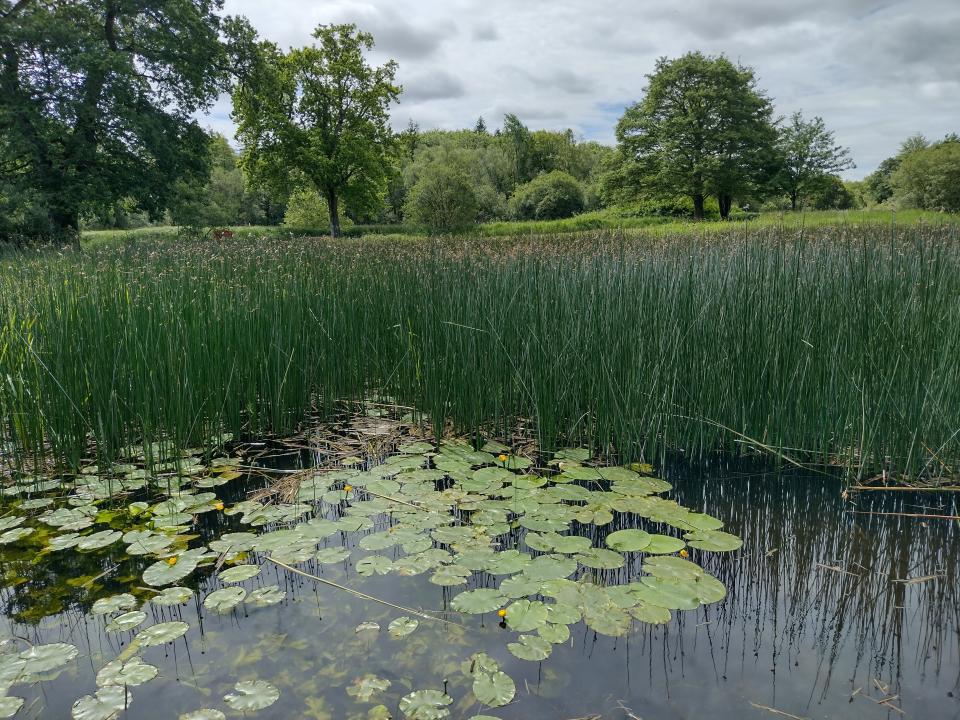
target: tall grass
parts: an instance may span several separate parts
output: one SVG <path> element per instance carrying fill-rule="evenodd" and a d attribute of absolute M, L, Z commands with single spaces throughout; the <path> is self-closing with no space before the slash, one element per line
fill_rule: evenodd
<path fill-rule="evenodd" d="M 336 401 L 385 394 L 428 414 L 440 430 L 446 420 L 462 431 L 503 431 L 527 421 L 543 443 L 590 442 L 614 449 L 625 458 L 655 458 L 670 448 L 695 453 L 751 447 L 791 458 L 846 463 L 858 474 L 886 466 L 909 473 L 955 472 L 960 458 L 960 235 L 956 227 L 888 224 L 808 228 L 739 226 L 724 233 L 633 235 L 598 233 L 561 238 L 411 240 L 407 238 L 325 240 L 236 238 L 232 243 L 194 242 L 136 243 L 73 254 L 7 257 L 0 278 L 0 400 L 8 449 L 19 461 L 76 464 L 92 444 L 106 461 L 131 444 L 170 438 L 178 448 L 191 446 L 218 432 L 286 432 L 299 425 L 311 409 L 329 413 Z"/>

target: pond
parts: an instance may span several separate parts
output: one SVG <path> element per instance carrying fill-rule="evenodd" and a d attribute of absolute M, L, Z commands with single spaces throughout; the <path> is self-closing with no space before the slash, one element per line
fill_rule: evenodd
<path fill-rule="evenodd" d="M 414 439 L 395 453 L 323 473 L 248 474 L 253 463 L 288 469 L 306 454 L 257 459 L 249 453 L 211 461 L 188 457 L 164 481 L 161 502 L 142 486 L 143 473 L 133 461 L 119 481 L 128 494 L 121 503 L 103 498 L 105 480 L 92 469 L 67 485 L 35 485 L 29 496 L 7 487 L 2 532 L 29 527 L 22 537 L 3 535 L 0 643 L 0 690 L 7 690 L 7 712 L 18 718 L 223 718 L 644 718 L 960 718 L 958 521 L 925 516 L 958 516 L 956 494 L 903 491 L 843 493 L 843 483 L 822 474 L 770 470 L 760 463 L 621 468 L 611 475 L 578 449 L 530 464 L 523 454 L 495 443 L 480 451 L 456 441 L 438 447 Z"/>

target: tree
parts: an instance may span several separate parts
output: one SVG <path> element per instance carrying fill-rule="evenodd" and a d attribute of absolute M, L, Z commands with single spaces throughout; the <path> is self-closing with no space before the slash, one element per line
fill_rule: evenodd
<path fill-rule="evenodd" d="M 800 112 L 794 112 L 786 124 L 780 128 L 777 145 L 782 165 L 779 175 L 781 186 L 791 200 L 791 210 L 797 210 L 805 194 L 823 186 L 824 178 L 855 166 L 849 155 L 849 150 L 836 144 L 833 132 L 828 130 L 822 118 L 816 117 L 809 121 L 805 120 Z"/>
<path fill-rule="evenodd" d="M 949 136 L 945 140 L 921 149 L 912 150 L 903 158 L 891 179 L 895 199 L 901 206 L 960 213 L 960 140 Z"/>
<path fill-rule="evenodd" d="M 435 163 L 427 168 L 421 175 L 409 193 L 405 210 L 405 217 L 436 232 L 451 232 L 475 223 L 477 216 L 477 198 L 470 180 L 464 172 L 448 165 L 440 163 Z"/>
<path fill-rule="evenodd" d="M 502 137 L 512 157 L 514 166 L 513 186 L 529 181 L 533 176 L 533 138 L 528 128 L 513 114 L 507 114 L 504 118 Z"/>
<path fill-rule="evenodd" d="M 511 199 L 510 206 L 513 216 L 518 219 L 533 220 L 549 220 L 569 217 L 582 211 L 584 206 L 584 196 L 582 188 L 575 178 L 564 171 L 555 171 L 538 176 L 528 183 L 518 187 Z"/>
<path fill-rule="evenodd" d="M 60 239 L 77 243 L 81 216 L 103 213 L 126 196 L 156 217 L 163 211 L 179 178 L 203 179 L 208 169 L 207 136 L 191 116 L 209 105 L 228 84 L 237 53 L 252 34 L 246 22 L 221 16 L 223 0 L 166 0 L 162 2 L 132 2 L 128 0 L 77 0 L 73 2 L 0 1 L 0 196 L 27 195 L 47 220 L 49 231 Z"/>
<path fill-rule="evenodd" d="M 305 178 L 327 201 L 332 237 L 340 236 L 340 201 L 359 212 L 375 207 L 385 191 L 394 138 L 388 124 L 388 105 L 399 98 L 402 89 L 395 83 L 396 63 L 392 61 L 373 68 L 363 54 L 374 47 L 373 36 L 351 24 L 318 26 L 313 35 L 319 44 L 282 53 L 273 43 L 261 42 L 258 61 L 233 94 L 234 115 L 243 149 L 241 165 L 252 176 L 279 190 L 288 190 L 296 177 Z"/>
<path fill-rule="evenodd" d="M 901 145 L 897 155 L 888 158 L 881 162 L 876 171 L 867 176 L 864 181 L 870 195 L 874 202 L 881 203 L 893 198 L 894 190 L 892 183 L 892 177 L 905 157 L 916 151 L 924 149 L 930 145 L 922 134 L 917 134 L 904 141 Z"/>
<path fill-rule="evenodd" d="M 724 57 L 708 57 L 696 51 L 674 60 L 659 58 L 642 100 L 627 109 L 618 124 L 616 133 L 622 158 L 629 166 L 618 173 L 624 182 L 638 182 L 634 191 L 662 196 L 687 195 L 694 201 L 694 218 L 702 220 L 706 195 L 717 194 L 724 218 L 729 213 L 733 197 L 750 189 L 761 181 L 770 164 L 775 137 L 771 103 L 757 87 L 753 70 L 734 65 Z"/>
<path fill-rule="evenodd" d="M 488 132 L 486 124 L 483 117 L 481 115 L 477 121 L 475 125 L 474 131 L 478 134 L 487 134 Z"/>

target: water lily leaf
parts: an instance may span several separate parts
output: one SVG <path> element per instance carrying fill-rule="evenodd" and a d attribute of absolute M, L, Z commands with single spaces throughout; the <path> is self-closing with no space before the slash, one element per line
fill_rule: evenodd
<path fill-rule="evenodd" d="M 393 564 L 389 558 L 383 556 L 375 555 L 360 560 L 356 565 L 356 570 L 358 574 L 369 577 L 375 574 L 383 575 L 388 573 L 392 570 Z"/>
<path fill-rule="evenodd" d="M 389 688 L 392 684 L 389 680 L 378 677 L 372 674 L 368 674 L 360 678 L 356 678 L 351 686 L 346 687 L 346 691 L 349 696 L 356 697 L 359 702 L 370 702 L 373 695 L 383 692 Z"/>
<path fill-rule="evenodd" d="M 409 635 L 419 627 L 419 621 L 407 616 L 401 616 L 390 622 L 388 626 L 388 632 L 390 636 L 396 639 L 400 639 Z"/>
<path fill-rule="evenodd" d="M 577 561 L 561 555 L 545 555 L 536 558 L 523 570 L 523 575 L 532 580 L 540 581 L 567 578 L 577 570 Z"/>
<path fill-rule="evenodd" d="M 154 679 L 158 673 L 158 668 L 144 662 L 139 657 L 135 656 L 125 662 L 118 659 L 107 664 L 97 673 L 96 682 L 98 686 L 118 685 L 123 686 L 137 686 Z"/>
<path fill-rule="evenodd" d="M 220 710 L 206 708 L 182 714 L 179 716 L 179 720 L 226 720 L 226 715 Z"/>
<path fill-rule="evenodd" d="M 128 544 L 126 550 L 127 554 L 136 556 L 140 555 L 155 554 L 165 552 L 175 541 L 175 536 L 153 532 L 149 530 L 141 531 L 137 530 L 128 532 L 122 536 L 123 541 Z"/>
<path fill-rule="evenodd" d="M 266 607 L 280 603 L 286 596 L 286 592 L 279 589 L 279 586 L 275 584 L 255 589 L 247 595 L 246 604 L 256 607 Z"/>
<path fill-rule="evenodd" d="M 81 538 L 82 536 L 78 533 L 74 532 L 56 536 L 49 539 L 48 548 L 52 551 L 56 551 L 63 550 L 75 547 Z"/>
<path fill-rule="evenodd" d="M 514 681 L 507 675 L 500 671 L 490 673 L 484 672 L 474 674 L 473 693 L 478 701 L 490 707 L 499 707 L 507 704 L 513 699 L 516 690 Z"/>
<path fill-rule="evenodd" d="M 584 622 L 593 630 L 599 634 L 616 637 L 626 634 L 630 627 L 630 618 L 625 612 L 612 603 L 602 605 L 584 605 L 582 609 Z"/>
<path fill-rule="evenodd" d="M 704 530 L 685 534 L 684 537 L 690 546 L 703 550 L 714 552 L 727 552 L 736 550 L 743 546 L 742 540 L 737 536 L 718 530 Z"/>
<path fill-rule="evenodd" d="M 132 701 L 132 694 L 123 686 L 109 685 L 99 689 L 95 696 L 88 695 L 80 698 L 74 702 L 71 711 L 71 717 L 75 720 L 112 720 L 122 711 L 129 707 Z"/>
<path fill-rule="evenodd" d="M 11 718 L 17 713 L 24 703 L 23 699 L 18 697 L 3 695 L 5 696 L 0 696 L 0 718 Z"/>
<path fill-rule="evenodd" d="M 578 463 L 588 460 L 591 456 L 591 450 L 588 448 L 584 448 L 566 448 L 558 450 L 554 454 L 554 458 L 560 460 L 569 460 Z"/>
<path fill-rule="evenodd" d="M 258 565 L 245 564 L 243 565 L 238 565 L 222 571 L 217 576 L 219 581 L 226 583 L 233 583 L 246 581 L 256 576 L 260 573 L 261 569 Z"/>
<path fill-rule="evenodd" d="M 539 593 L 541 589 L 542 581 L 534 580 L 521 575 L 504 579 L 500 585 L 499 592 L 507 598 L 521 598 Z"/>
<path fill-rule="evenodd" d="M 241 681 L 236 683 L 233 693 L 229 693 L 224 696 L 224 701 L 234 709 L 240 712 L 248 712 L 261 710 L 273 704 L 279 699 L 280 690 L 270 683 L 262 680 L 254 681 Z"/>
<path fill-rule="evenodd" d="M 314 557 L 319 564 L 335 564 L 346 560 L 350 555 L 350 550 L 341 547 L 337 548 L 329 547 L 331 548 L 323 548 L 317 551 Z"/>
<path fill-rule="evenodd" d="M 92 605 L 91 612 L 94 615 L 100 615 L 107 614 L 123 610 L 129 610 L 137 607 L 138 603 L 135 597 L 128 593 L 122 593 L 99 599 Z"/>
<path fill-rule="evenodd" d="M 644 550 L 651 543 L 651 535 L 643 530 L 635 529 L 628 529 L 614 532 L 607 536 L 606 541 L 607 546 L 612 549 L 621 552 L 632 552 Z"/>
<path fill-rule="evenodd" d="M 140 646 L 149 647 L 172 642 L 184 635 L 189 628 L 187 623 L 179 621 L 172 621 L 154 625 L 143 630 L 135 636 L 135 640 L 139 642 Z"/>
<path fill-rule="evenodd" d="M 34 532 L 34 529 L 29 527 L 18 527 L 7 531 L 0 534 L 0 545 L 5 545 L 14 543 L 30 535 Z"/>
<path fill-rule="evenodd" d="M 452 599 L 451 606 L 455 611 L 472 614 L 480 614 L 497 610 L 507 601 L 498 590 L 489 588 L 482 588 L 463 592 Z"/>
<path fill-rule="evenodd" d="M 210 549 L 219 554 L 232 554 L 249 551 L 253 549 L 258 537 L 256 534 L 247 532 L 224 533 L 219 539 L 211 541 L 209 544 Z"/>
<path fill-rule="evenodd" d="M 163 607 L 177 605 L 187 603 L 193 596 L 193 591 L 187 588 L 176 586 L 163 589 L 158 595 L 152 597 L 151 602 L 155 605 Z"/>
<path fill-rule="evenodd" d="M 146 613 L 142 611 L 131 611 L 119 615 L 106 625 L 106 630 L 112 632 L 122 632 L 131 630 L 137 627 L 145 621 L 147 617 Z"/>
<path fill-rule="evenodd" d="M 726 595 L 726 588 L 722 582 L 711 575 L 705 573 L 704 575 L 698 578 L 694 586 L 694 591 L 701 603 L 706 604 L 721 601 Z"/>
<path fill-rule="evenodd" d="M 184 554 L 176 558 L 176 562 L 172 565 L 166 559 L 157 561 L 146 568 L 143 574 L 143 579 L 146 584 L 153 586 L 162 586 L 177 582 L 188 576 L 196 569 L 198 561 L 196 556 Z"/>
<path fill-rule="evenodd" d="M 469 659 L 461 663 L 460 668 L 464 675 L 472 678 L 475 674 L 482 673 L 493 673 L 500 670 L 500 665 L 495 659 L 483 652 L 473 653 Z"/>
<path fill-rule="evenodd" d="M 571 554 L 587 551 L 591 546 L 591 542 L 590 538 L 573 535 L 560 535 L 552 534 L 548 536 L 552 546 L 552 550 L 558 553 Z"/>
<path fill-rule="evenodd" d="M 552 653 L 552 645 L 546 640 L 541 637 L 523 634 L 519 636 L 518 642 L 508 643 L 508 649 L 512 654 L 521 659 L 535 662 L 544 660 Z"/>
<path fill-rule="evenodd" d="M 642 571 L 654 576 L 665 579 L 678 579 L 695 580 L 705 575 L 705 571 L 697 564 L 676 556 L 647 557 L 642 564 Z"/>
<path fill-rule="evenodd" d="M 506 608 L 506 621 L 510 628 L 519 632 L 526 632 L 535 630 L 547 622 L 547 607 L 540 601 L 531 601 L 524 599 L 519 599 Z"/>
<path fill-rule="evenodd" d="M 26 662 L 21 673 L 25 674 L 37 674 L 53 670 L 62 667 L 77 657 L 79 651 L 74 645 L 66 643 L 53 643 L 47 644 L 35 645 L 19 654 L 19 658 Z"/>
<path fill-rule="evenodd" d="M 650 576 L 644 576 L 633 592 L 644 602 L 673 610 L 695 610 L 700 604 L 693 582 L 682 583 L 676 580 L 666 580 Z"/>
<path fill-rule="evenodd" d="M 580 621 L 582 615 L 580 609 L 574 604 L 559 601 L 555 603 L 546 604 L 548 622 L 552 624 L 562 624 L 566 625 L 573 624 Z"/>
<path fill-rule="evenodd" d="M 624 562 L 623 556 L 619 553 L 609 550 L 601 548 L 590 548 L 590 549 L 575 556 L 575 559 L 584 566 L 596 569 L 615 569 L 623 566 Z"/>
<path fill-rule="evenodd" d="M 531 563 L 532 559 L 529 554 L 520 552 L 512 549 L 504 551 L 495 554 L 494 558 L 487 564 L 485 569 L 491 574 L 496 576 L 513 574 L 521 571 Z"/>
<path fill-rule="evenodd" d="M 423 441 L 413 441 L 399 445 L 397 451 L 404 454 L 421 454 L 435 451 L 435 446 L 431 443 Z"/>
<path fill-rule="evenodd" d="M 472 571 L 458 565 L 450 565 L 442 566 L 435 571 L 429 579 L 431 583 L 442 586 L 456 586 L 465 584 L 468 578 L 472 575 Z"/>
<path fill-rule="evenodd" d="M 227 587 L 212 592 L 203 600 L 203 606 L 218 613 L 224 614 L 229 612 L 246 598 L 246 590 L 240 587 Z"/>
<path fill-rule="evenodd" d="M 565 624 L 551 623 L 547 623 L 537 628 L 537 632 L 540 637 L 552 644 L 561 644 L 569 640 L 570 634 L 569 627 Z"/>
<path fill-rule="evenodd" d="M 364 537 L 359 541 L 358 546 L 362 549 L 370 551 L 376 551 L 386 549 L 394 546 L 398 544 L 399 540 L 394 533 L 385 532 L 381 532 L 368 535 Z"/>
<path fill-rule="evenodd" d="M 415 691 L 406 695 L 400 700 L 399 707 L 401 711 L 409 720 L 440 720 L 450 715 L 447 707 L 454 701 L 451 697 L 441 691 L 429 689 Z"/>
<path fill-rule="evenodd" d="M 670 622 L 671 618 L 670 610 L 641 600 L 639 603 L 629 608 L 628 611 L 633 617 L 642 622 L 650 624 L 665 624 Z"/>
<path fill-rule="evenodd" d="M 671 554 L 677 552 L 685 547 L 685 543 L 681 540 L 670 536 L 660 535 L 651 535 L 649 544 L 644 548 L 643 552 L 650 554 Z"/>
<path fill-rule="evenodd" d="M 24 516 L 8 516 L 6 517 L 0 517 L 0 532 L 3 532 L 21 525 L 26 519 Z"/>

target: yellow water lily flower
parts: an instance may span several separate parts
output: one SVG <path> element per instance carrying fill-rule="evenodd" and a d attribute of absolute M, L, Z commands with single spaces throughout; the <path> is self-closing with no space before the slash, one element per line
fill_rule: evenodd
<path fill-rule="evenodd" d="M 167 564 L 171 566 L 175 565 L 176 564 L 178 560 L 177 556 L 173 556 L 167 559 Z"/>
<path fill-rule="evenodd" d="M 217 511 L 222 511 L 225 507 L 223 502 L 218 501 L 213 505 L 214 509 L 219 510 Z"/>
<path fill-rule="evenodd" d="M 505 462 L 508 460 L 508 456 L 504 454 L 500 454 L 497 459 L 501 462 Z"/>
<path fill-rule="evenodd" d="M 352 491 L 353 490 L 353 486 L 351 485 L 344 485 L 343 490 L 348 493 Z"/>
<path fill-rule="evenodd" d="M 505 618 L 507 614 L 507 610 L 502 608 L 498 610 L 497 615 L 501 618 Z"/>
<path fill-rule="evenodd" d="M 689 557 L 689 552 L 685 549 L 681 549 L 679 552 L 679 556 L 682 558 L 686 558 Z"/>

